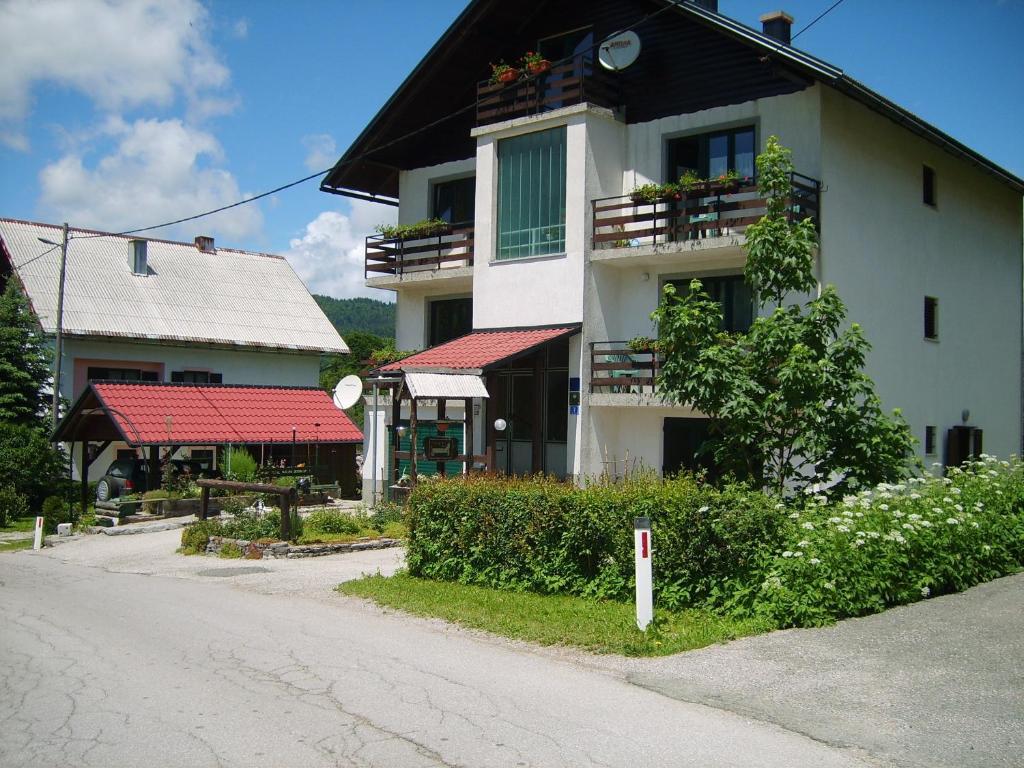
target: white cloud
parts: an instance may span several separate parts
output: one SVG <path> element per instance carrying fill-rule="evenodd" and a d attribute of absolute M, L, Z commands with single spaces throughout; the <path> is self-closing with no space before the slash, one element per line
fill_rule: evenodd
<path fill-rule="evenodd" d="M 240 18 L 233 23 L 231 30 L 233 36 L 238 39 L 244 39 L 248 36 L 249 26 L 249 21 L 245 18 Z"/>
<path fill-rule="evenodd" d="M 217 165 L 223 161 L 222 149 L 213 134 L 185 125 L 179 120 L 138 120 L 129 124 L 119 118 L 110 118 L 99 131 L 116 142 L 113 151 L 89 166 L 80 151 L 73 149 L 40 172 L 42 205 L 57 220 L 67 220 L 78 226 L 117 231 L 156 224 L 229 204 L 244 197 L 233 175 Z M 152 236 L 190 239 L 197 233 L 220 235 L 229 243 L 256 234 L 262 228 L 262 218 L 257 204 L 249 204 L 200 220 L 153 232 Z"/>
<path fill-rule="evenodd" d="M 305 164 L 309 171 L 316 172 L 329 168 L 339 159 L 334 138 L 329 134 L 314 134 L 302 137 L 302 142 L 308 152 L 305 160 Z"/>
<path fill-rule="evenodd" d="M 4 51 L 0 77 L 0 140 L 15 148 L 28 148 L 22 125 L 31 110 L 32 87 L 39 82 L 51 82 L 83 92 L 103 111 L 114 112 L 143 105 L 171 106 L 179 94 L 184 95 L 190 113 L 200 117 L 233 109 L 234 99 L 219 92 L 229 84 L 230 73 L 206 38 L 208 14 L 198 0 L 138 0 L 129 3 L 116 0 L 8 0 L 0 5 L 0 50 Z"/>
<path fill-rule="evenodd" d="M 346 215 L 336 211 L 324 211 L 307 224 L 302 237 L 292 239 L 285 255 L 310 291 L 339 298 L 368 296 L 382 300 L 393 300 L 393 294 L 364 286 L 364 238 L 373 232 L 377 224 L 396 222 L 397 209 L 391 206 L 352 199 L 350 213 Z"/>

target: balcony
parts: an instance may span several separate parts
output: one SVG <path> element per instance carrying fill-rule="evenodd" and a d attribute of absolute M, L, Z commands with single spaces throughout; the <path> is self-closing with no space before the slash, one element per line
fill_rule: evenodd
<path fill-rule="evenodd" d="M 450 269 L 454 273 L 457 268 L 471 268 L 473 264 L 474 242 L 474 230 L 472 226 L 462 226 L 443 230 L 429 235 L 402 238 L 377 235 L 367 237 L 365 243 L 365 279 L 388 277 L 402 278 L 409 275 L 426 277 L 441 275 Z"/>
<path fill-rule="evenodd" d="M 766 212 L 766 204 L 752 180 L 742 180 L 731 184 L 705 183 L 700 187 L 683 192 L 678 199 L 666 199 L 649 202 L 626 195 L 592 200 L 594 251 L 675 244 L 677 250 L 737 245 L 746 227 L 760 219 Z M 793 172 L 789 208 L 791 220 L 813 219 L 817 225 L 820 200 L 820 181 Z"/>
<path fill-rule="evenodd" d="M 604 342 L 591 342 L 591 374 L 590 389 L 591 393 L 599 393 L 656 394 L 656 382 L 661 357 L 659 353 L 652 350 L 639 351 L 631 349 L 628 341 L 606 341 Z"/>
<path fill-rule="evenodd" d="M 587 55 L 581 55 L 556 64 L 547 72 L 527 77 L 509 84 L 493 84 L 489 81 L 481 81 L 477 87 L 477 102 L 476 117 L 478 126 L 534 115 L 577 104 L 590 103 L 603 107 L 614 108 L 618 103 L 615 97 L 615 90 L 606 72 Z"/>

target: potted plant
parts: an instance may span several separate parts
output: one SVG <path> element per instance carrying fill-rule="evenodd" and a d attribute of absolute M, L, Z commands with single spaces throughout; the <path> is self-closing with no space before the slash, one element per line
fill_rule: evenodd
<path fill-rule="evenodd" d="M 540 74 L 549 71 L 551 67 L 551 62 L 538 53 L 530 51 L 528 51 L 522 59 L 522 65 L 528 74 L 532 76 Z"/>
<path fill-rule="evenodd" d="M 661 200 L 668 202 L 673 201 L 677 201 L 682 199 L 682 186 L 673 182 L 669 182 L 659 185 L 658 195 Z"/>
<path fill-rule="evenodd" d="M 707 181 L 703 179 L 693 170 L 687 170 L 681 176 L 679 180 L 679 186 L 684 192 L 699 191 L 706 189 L 707 185 Z"/>
<path fill-rule="evenodd" d="M 658 200 L 661 193 L 660 189 L 661 185 L 653 183 L 648 183 L 635 187 L 628 195 L 635 204 L 652 203 Z"/>
<path fill-rule="evenodd" d="M 721 191 L 727 193 L 733 193 L 737 191 L 739 187 L 740 177 L 739 173 L 734 170 L 728 170 L 711 180 L 712 186 Z"/>
<path fill-rule="evenodd" d="M 492 71 L 490 81 L 491 85 L 505 85 L 514 82 L 520 78 L 520 69 L 500 61 L 490 65 Z"/>
<path fill-rule="evenodd" d="M 375 230 L 386 239 L 398 239 L 405 240 L 423 238 L 432 236 L 450 234 L 452 225 L 441 219 L 433 218 L 422 220 L 413 224 L 395 225 L 378 225 Z"/>

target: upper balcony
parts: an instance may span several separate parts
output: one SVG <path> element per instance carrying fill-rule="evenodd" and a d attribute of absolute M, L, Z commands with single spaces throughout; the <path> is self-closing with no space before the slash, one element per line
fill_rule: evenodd
<path fill-rule="evenodd" d="M 656 257 L 660 254 L 689 252 L 710 249 L 731 248 L 739 253 L 746 227 L 759 220 L 767 212 L 765 199 L 761 197 L 757 185 L 749 178 L 725 183 L 707 182 L 670 196 L 652 201 L 629 195 L 592 200 L 593 230 L 593 259 L 598 260 L 630 259 L 635 256 Z M 792 220 L 813 219 L 817 225 L 819 220 L 820 182 L 804 175 L 792 173 L 789 213 Z"/>
<path fill-rule="evenodd" d="M 444 227 L 429 234 L 403 237 L 388 237 L 384 235 L 372 235 L 365 239 L 365 280 L 376 286 L 382 286 L 408 279 L 430 279 L 442 277 L 468 277 L 472 270 L 474 255 L 474 226 L 470 224 Z"/>
<path fill-rule="evenodd" d="M 537 74 L 521 76 L 509 83 L 492 83 L 488 80 L 478 83 L 476 118 L 478 126 L 534 115 L 577 104 L 590 103 L 603 107 L 613 108 L 618 104 L 615 87 L 605 71 L 593 60 L 591 54 L 581 54 L 573 58 L 556 63 L 550 69 Z"/>

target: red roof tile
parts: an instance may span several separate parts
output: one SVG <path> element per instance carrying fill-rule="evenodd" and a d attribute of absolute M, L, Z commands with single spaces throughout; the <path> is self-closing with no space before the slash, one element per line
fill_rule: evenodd
<path fill-rule="evenodd" d="M 384 372 L 395 372 L 417 368 L 483 369 L 578 330 L 578 326 L 563 326 L 561 327 L 486 330 L 476 331 L 420 352 L 400 361 L 383 366 L 380 370 Z"/>
<path fill-rule="evenodd" d="M 299 443 L 326 442 L 362 442 L 362 433 L 347 415 L 335 406 L 330 395 L 321 389 L 311 388 L 141 383 L 137 382 L 99 383 L 91 385 L 111 417 L 132 444 L 168 444 L 193 445 L 235 443 L 291 443 L 293 438 L 292 427 L 296 427 L 295 441 Z"/>

